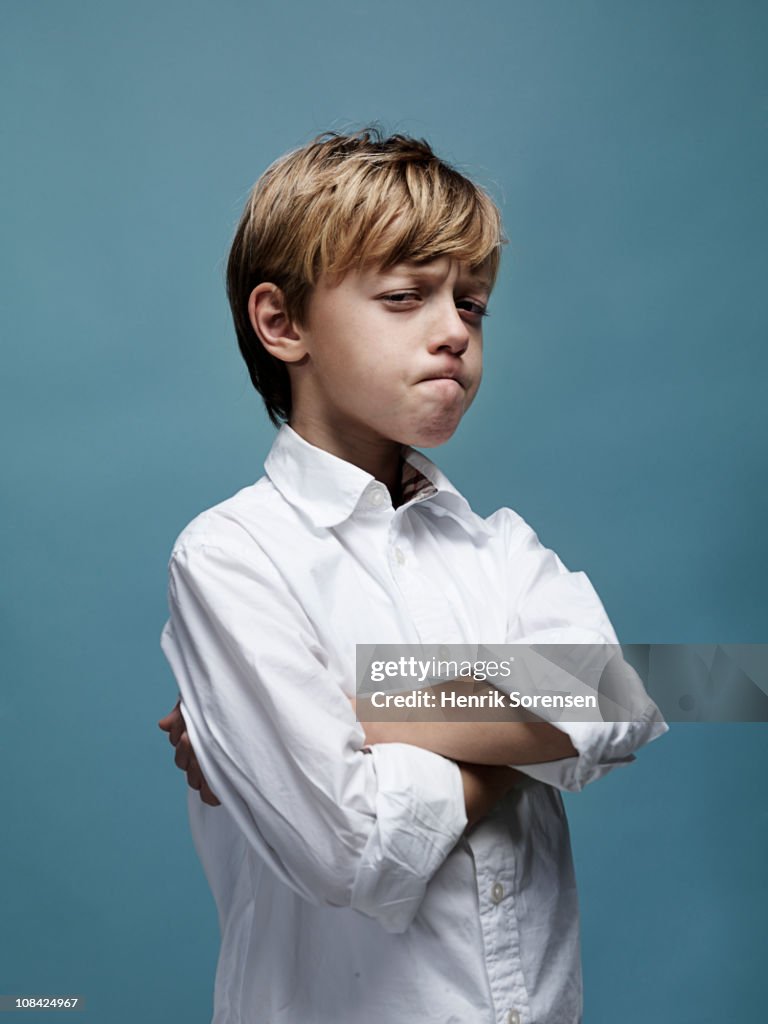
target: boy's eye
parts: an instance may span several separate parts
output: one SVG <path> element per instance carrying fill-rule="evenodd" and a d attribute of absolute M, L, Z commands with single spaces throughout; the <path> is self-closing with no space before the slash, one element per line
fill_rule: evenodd
<path fill-rule="evenodd" d="M 457 308 L 465 311 L 475 316 L 482 317 L 488 316 L 487 308 L 482 304 L 473 300 L 467 299 L 461 299 L 456 302 Z"/>
<path fill-rule="evenodd" d="M 488 316 L 487 309 L 482 303 L 469 299 L 461 299 L 456 301 L 456 308 L 479 318 Z M 385 301 L 397 304 L 403 304 L 420 301 L 421 297 L 418 292 L 410 291 L 402 291 L 404 292 L 391 293 L 382 297 Z"/>

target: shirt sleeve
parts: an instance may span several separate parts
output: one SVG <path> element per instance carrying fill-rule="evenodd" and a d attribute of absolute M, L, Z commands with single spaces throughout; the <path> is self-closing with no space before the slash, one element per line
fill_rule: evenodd
<path fill-rule="evenodd" d="M 249 842 L 285 884 L 311 903 L 349 907 L 378 920 L 387 932 L 404 932 L 416 913 L 430 879 L 461 836 L 467 823 L 459 768 L 449 760 L 411 746 L 391 743 L 364 753 L 364 734 L 301 606 L 264 553 L 252 543 L 230 551 L 229 546 L 199 541 L 175 548 L 169 567 L 169 619 L 160 642 L 178 683 L 190 738 L 207 781 Z"/>
<path fill-rule="evenodd" d="M 586 574 L 568 571 L 556 554 L 542 545 L 535 533 L 524 520 L 508 508 L 496 514 L 502 518 L 508 577 L 508 616 L 507 643 L 618 645 L 618 640 L 601 602 Z M 635 761 L 634 751 L 669 731 L 660 712 L 637 679 L 632 705 L 636 710 L 632 721 L 606 722 L 551 722 L 568 735 L 578 755 L 550 762 L 513 766 L 525 774 L 562 790 L 577 791 L 619 766 Z"/>

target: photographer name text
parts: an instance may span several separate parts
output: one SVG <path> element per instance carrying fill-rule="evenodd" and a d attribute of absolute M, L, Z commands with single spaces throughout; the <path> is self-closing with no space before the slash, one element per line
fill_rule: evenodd
<path fill-rule="evenodd" d="M 545 708 L 551 709 L 580 708 L 597 708 L 597 697 L 592 695 L 554 694 L 525 694 L 515 691 L 507 694 L 497 691 L 480 694 L 462 694 L 444 690 L 439 694 L 427 689 L 411 691 L 407 693 L 390 693 L 382 691 L 375 691 L 368 696 L 372 707 L 379 709 L 394 708 L 461 709 L 484 708 L 488 709 Z"/>

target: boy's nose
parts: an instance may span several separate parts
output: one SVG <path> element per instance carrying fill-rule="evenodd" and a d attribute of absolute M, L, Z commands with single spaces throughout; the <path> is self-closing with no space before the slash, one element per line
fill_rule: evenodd
<path fill-rule="evenodd" d="M 448 350 L 457 355 L 461 355 L 467 349 L 470 339 L 469 331 L 466 323 L 461 317 L 453 301 L 441 307 L 440 314 L 434 323 L 429 346 L 429 352 L 437 352 L 441 350 Z"/>

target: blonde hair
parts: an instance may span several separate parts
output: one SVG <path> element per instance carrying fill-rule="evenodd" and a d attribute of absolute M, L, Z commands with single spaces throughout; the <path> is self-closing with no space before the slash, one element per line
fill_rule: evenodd
<path fill-rule="evenodd" d="M 271 421 L 277 425 L 291 414 L 290 382 L 285 364 L 267 352 L 252 327 L 247 310 L 250 293 L 260 282 L 273 282 L 283 291 L 288 317 L 301 325 L 312 289 L 321 275 L 342 276 L 354 267 L 375 266 L 383 268 L 405 260 L 425 261 L 446 255 L 468 264 L 473 271 L 482 270 L 493 285 L 498 269 L 503 238 L 499 209 L 485 191 L 435 155 L 427 142 L 398 134 L 385 137 L 373 126 L 354 134 L 325 133 L 273 163 L 252 188 L 235 235 L 227 264 L 227 291 L 240 348 L 255 388 L 263 397 Z"/>

